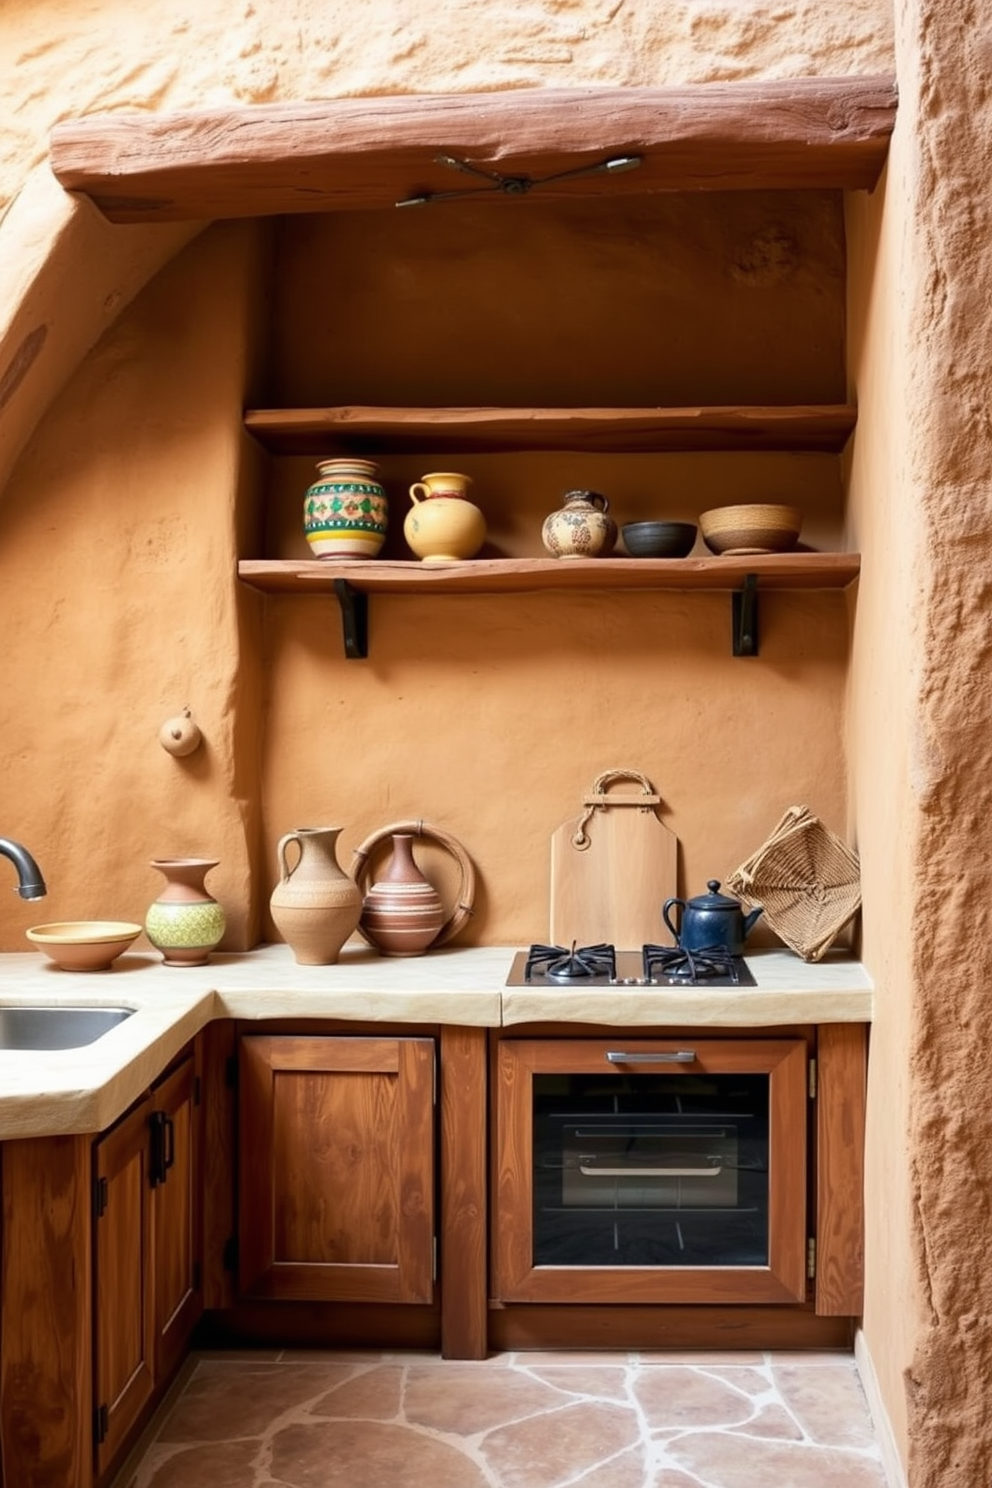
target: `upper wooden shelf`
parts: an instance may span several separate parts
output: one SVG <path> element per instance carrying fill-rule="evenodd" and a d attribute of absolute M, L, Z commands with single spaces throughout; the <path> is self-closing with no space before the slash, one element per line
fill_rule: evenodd
<path fill-rule="evenodd" d="M 859 554 L 798 551 L 782 554 L 671 559 L 638 559 L 626 557 L 591 559 L 520 558 L 478 559 L 448 563 L 424 563 L 417 561 L 243 560 L 238 563 L 238 576 L 254 588 L 273 593 L 334 593 L 337 580 L 365 593 L 424 594 L 490 594 L 582 589 L 731 591 L 742 588 L 748 576 L 754 576 L 760 589 L 843 589 L 853 582 L 861 571 Z"/>
<path fill-rule="evenodd" d="M 545 450 L 636 453 L 698 450 L 776 450 L 840 452 L 856 424 L 857 407 L 845 404 L 774 407 L 745 405 L 673 408 L 424 408 L 356 406 L 318 409 L 248 410 L 244 427 L 274 454 L 332 457 L 336 451 L 345 453 L 502 452 Z"/>
<path fill-rule="evenodd" d="M 891 75 L 715 83 L 665 89 L 627 88 L 529 89 L 498 93 L 371 97 L 183 112 L 111 113 L 67 120 L 55 126 L 51 139 L 51 166 L 62 187 L 85 194 L 112 222 L 131 223 L 389 208 L 412 196 L 478 187 L 478 201 L 519 207 L 530 191 L 493 190 L 438 163 L 438 153 L 470 160 L 475 166 L 536 184 L 545 176 L 600 164 L 608 157 L 638 155 L 642 163 L 629 172 L 589 174 L 541 184 L 534 197 L 546 201 L 604 194 L 809 188 L 872 189 L 885 161 L 897 104 L 896 80 Z"/>

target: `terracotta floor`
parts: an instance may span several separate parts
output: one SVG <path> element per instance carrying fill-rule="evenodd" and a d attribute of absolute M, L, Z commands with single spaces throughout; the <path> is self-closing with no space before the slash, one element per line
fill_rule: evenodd
<path fill-rule="evenodd" d="M 885 1488 L 886 1476 L 853 1358 L 838 1354 L 505 1354 L 481 1363 L 460 1363 L 414 1354 L 306 1354 L 197 1356 L 180 1389 L 153 1424 L 141 1457 L 119 1477 L 116 1488 L 481 1488 L 805 1488 Z"/>

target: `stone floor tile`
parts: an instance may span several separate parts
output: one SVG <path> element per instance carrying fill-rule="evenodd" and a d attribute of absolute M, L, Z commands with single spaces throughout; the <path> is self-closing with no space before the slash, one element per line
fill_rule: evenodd
<path fill-rule="evenodd" d="M 527 1368 L 526 1374 L 564 1392 L 617 1400 L 626 1399 L 628 1374 L 626 1369 L 617 1365 L 595 1366 L 571 1366 L 559 1364 Z M 522 1363 L 517 1370 L 523 1370 Z"/>
<path fill-rule="evenodd" d="M 570 1481 L 569 1488 L 644 1488 L 648 1480 L 645 1462 L 646 1452 L 644 1446 L 638 1445 L 592 1468 L 586 1473 Z M 698 1488 L 698 1484 L 694 1484 L 692 1488 Z"/>
<path fill-rule="evenodd" d="M 283 1413 L 325 1394 L 331 1387 L 352 1377 L 359 1366 L 348 1364 L 260 1364 L 241 1362 L 226 1364 L 213 1360 L 200 1361 L 191 1379 L 162 1426 L 159 1436 L 160 1441 L 217 1442 L 261 1435 Z"/>
<path fill-rule="evenodd" d="M 750 1420 L 734 1428 L 735 1433 L 788 1440 L 803 1440 L 803 1431 L 789 1412 L 780 1404 L 776 1402 L 760 1407 Z"/>
<path fill-rule="evenodd" d="M 886 1477 L 880 1461 L 857 1453 L 831 1448 L 814 1448 L 807 1445 L 749 1438 L 745 1447 L 740 1438 L 729 1432 L 695 1432 L 668 1443 L 667 1450 L 673 1465 L 682 1467 L 712 1488 L 767 1488 L 771 1484 L 787 1485 L 791 1488 L 886 1488 Z"/>
<path fill-rule="evenodd" d="M 485 1374 L 462 1368 L 460 1363 L 451 1362 L 435 1366 L 408 1366 L 403 1397 L 403 1409 L 407 1420 L 414 1424 L 439 1431 L 471 1436 L 560 1407 L 567 1398 L 554 1388 L 516 1370 L 496 1371 Z"/>
<path fill-rule="evenodd" d="M 407 1488 L 421 1484 L 436 1488 L 491 1488 L 481 1470 L 469 1457 L 451 1445 L 403 1425 L 356 1422 L 293 1424 L 272 1434 L 270 1472 L 275 1481 L 286 1488 Z"/>
<path fill-rule="evenodd" d="M 405 1371 L 402 1366 L 394 1364 L 371 1365 L 337 1385 L 326 1394 L 314 1400 L 309 1409 L 314 1416 L 339 1419 L 352 1418 L 386 1421 L 395 1419 L 399 1415 Z"/>
<path fill-rule="evenodd" d="M 135 1480 L 135 1488 L 254 1488 L 259 1479 L 255 1471 L 260 1445 L 258 1441 L 202 1444 L 192 1448 L 173 1449 L 166 1454 L 161 1448 L 153 1449 L 141 1466 Z"/>
<path fill-rule="evenodd" d="M 650 1362 L 628 1352 L 505 1352 L 484 1361 L 443 1361 L 437 1353 L 289 1350 L 193 1356 L 147 1436 L 151 1444 L 131 1461 L 114 1488 L 407 1488 L 422 1481 L 434 1488 L 770 1488 L 885 1488 L 886 1479 L 855 1363 L 849 1354 L 660 1353 Z"/>
<path fill-rule="evenodd" d="M 614 1404 L 588 1402 L 580 1405 L 567 1406 L 551 1414 L 544 1413 L 528 1421 L 500 1428 L 488 1434 L 481 1443 L 481 1453 L 501 1488 L 554 1488 L 558 1485 L 573 1482 L 583 1471 L 587 1472 L 639 1444 L 639 1425 L 634 1411 Z"/>
<path fill-rule="evenodd" d="M 704 1366 L 724 1364 L 761 1366 L 765 1361 L 765 1355 L 759 1351 L 752 1351 L 715 1350 L 711 1351 L 695 1350 L 643 1350 L 634 1355 L 636 1362 L 645 1365 L 697 1365 Z"/>
<path fill-rule="evenodd" d="M 633 1393 L 650 1426 L 658 1431 L 675 1428 L 688 1429 L 734 1425 L 746 1422 L 754 1413 L 755 1407 L 752 1399 L 726 1382 L 690 1366 L 661 1369 L 651 1369 L 640 1372 L 633 1386 Z"/>
<path fill-rule="evenodd" d="M 700 1366 L 700 1371 L 709 1377 L 722 1380 L 734 1388 L 752 1397 L 772 1396 L 775 1392 L 769 1371 L 734 1364 L 722 1365 L 711 1365 Z"/>
<path fill-rule="evenodd" d="M 775 1363 L 771 1374 L 782 1401 L 814 1442 L 825 1446 L 870 1447 L 875 1439 L 869 1410 L 862 1386 L 854 1364 L 841 1370 L 834 1364 L 805 1365 Z"/>

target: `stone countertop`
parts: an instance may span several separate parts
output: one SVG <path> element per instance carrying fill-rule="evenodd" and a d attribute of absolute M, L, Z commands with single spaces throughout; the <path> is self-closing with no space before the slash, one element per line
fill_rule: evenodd
<path fill-rule="evenodd" d="M 0 1140 L 105 1130 L 146 1090 L 173 1057 L 207 1023 L 215 1019 L 331 1018 L 351 1021 L 495 1027 L 546 1021 L 613 1026 L 737 1028 L 830 1022 L 866 1022 L 872 1017 L 872 982 L 861 964 L 842 954 L 811 966 L 787 951 L 760 952 L 747 960 L 758 984 L 755 988 L 684 991 L 599 988 L 582 992 L 504 987 L 516 947 L 446 948 L 419 958 L 384 959 L 364 944 L 346 946 L 337 966 L 301 968 L 285 945 L 264 946 L 244 953 L 214 953 L 207 967 L 166 968 L 156 952 L 127 952 L 105 973 L 76 974 L 60 971 L 37 952 L 0 955 L 0 1005 L 110 1005 L 134 1008 L 133 1015 L 88 1046 L 79 1049 L 39 1052 L 0 1050 Z"/>

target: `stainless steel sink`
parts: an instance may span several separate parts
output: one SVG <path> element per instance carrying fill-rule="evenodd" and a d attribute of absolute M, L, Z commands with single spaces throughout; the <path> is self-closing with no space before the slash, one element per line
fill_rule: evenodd
<path fill-rule="evenodd" d="M 133 1010 L 121 1007 L 0 1006 L 0 1050 L 48 1051 L 80 1048 L 91 1044 L 130 1016 Z"/>

